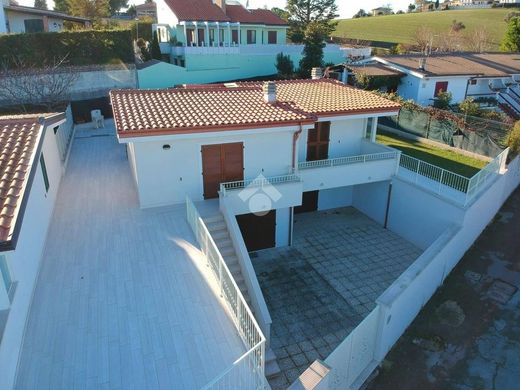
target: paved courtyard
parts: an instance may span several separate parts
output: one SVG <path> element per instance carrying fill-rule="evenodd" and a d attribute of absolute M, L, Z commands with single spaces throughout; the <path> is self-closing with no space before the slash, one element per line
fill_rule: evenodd
<path fill-rule="evenodd" d="M 251 258 L 273 320 L 271 331 L 271 344 L 283 373 L 270 383 L 273 388 L 285 388 L 291 383 L 316 359 L 325 359 L 375 306 L 375 299 L 421 254 L 421 250 L 397 235 L 384 228 L 353 207 L 295 215 L 293 247 L 272 249 L 252 253 Z"/>

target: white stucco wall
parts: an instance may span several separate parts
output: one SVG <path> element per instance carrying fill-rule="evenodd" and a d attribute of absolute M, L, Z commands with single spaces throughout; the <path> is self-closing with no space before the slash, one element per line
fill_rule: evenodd
<path fill-rule="evenodd" d="M 412 75 L 406 75 L 402 80 L 398 88 L 398 94 L 405 99 L 412 99 L 421 105 L 432 105 L 435 92 L 435 86 L 437 82 L 448 82 L 448 92 L 452 93 L 452 103 L 458 103 L 465 99 L 467 83 L 470 77 L 466 76 L 452 76 L 429 78 L 421 79 Z"/>
<path fill-rule="evenodd" d="M 254 129 L 249 132 L 233 131 L 218 132 L 205 135 L 200 135 L 196 138 L 180 140 L 173 137 L 165 137 L 163 141 L 157 141 L 137 142 L 133 143 L 137 168 L 138 191 L 141 207 L 151 207 L 184 202 L 187 194 L 193 200 L 203 200 L 203 187 L 201 145 L 240 142 L 244 142 L 244 179 L 253 179 L 261 174 L 267 177 L 288 174 L 292 163 L 292 145 L 293 133 L 297 131 L 297 127 L 286 127 L 288 128 Z M 163 150 L 164 143 L 172 146 L 169 150 Z"/>
<path fill-rule="evenodd" d="M 46 133 L 42 149 L 49 178 L 49 190 L 46 194 L 41 165 L 38 163 L 25 212 L 22 226 L 15 251 L 10 254 L 8 260 L 13 279 L 17 284 L 4 333 L 0 346 L 0 367 L 1 389 L 9 389 L 13 387 L 17 365 L 28 313 L 30 307 L 36 279 L 39 270 L 41 257 L 44 247 L 48 228 L 51 220 L 62 173 L 61 161 L 56 140 L 56 136 L 50 128 Z"/>
<path fill-rule="evenodd" d="M 360 211 L 381 225 L 384 225 L 388 201 L 389 181 L 382 181 L 384 182 L 370 183 L 354 186 L 353 191 L 352 205 Z"/>
<path fill-rule="evenodd" d="M 5 12 L 3 6 L 3 1 L 4 0 L 0 1 L 0 34 L 3 33 L 7 33 L 6 18 Z"/>
<path fill-rule="evenodd" d="M 177 25 L 179 21 L 175 14 L 172 11 L 168 5 L 166 4 L 164 0 L 156 0 L 155 2 L 157 6 L 157 24 L 168 24 L 171 28 Z"/>
<path fill-rule="evenodd" d="M 350 119 L 343 119 L 337 120 L 333 118 L 324 118 L 319 121 L 331 121 L 329 140 L 329 158 L 343 157 L 353 155 L 357 155 L 361 153 L 361 141 L 364 136 L 366 119 L 362 118 Z M 306 161 L 307 149 L 308 130 L 304 130 L 298 140 L 298 161 L 301 162 Z"/>
<path fill-rule="evenodd" d="M 353 193 L 353 189 L 352 185 L 347 187 L 342 187 L 323 190 L 319 190 L 318 201 L 318 210 L 324 210 L 343 207 L 347 207 L 352 205 Z"/>
<path fill-rule="evenodd" d="M 289 245 L 291 226 L 291 216 L 292 210 L 289 208 L 282 209 L 276 209 L 276 222 L 275 239 L 275 243 L 276 247 L 284 247 Z"/>

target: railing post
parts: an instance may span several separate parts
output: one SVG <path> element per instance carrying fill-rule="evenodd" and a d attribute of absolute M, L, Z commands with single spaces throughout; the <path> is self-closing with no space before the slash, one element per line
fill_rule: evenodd
<path fill-rule="evenodd" d="M 421 161 L 419 161 L 417 167 L 415 179 L 415 184 L 417 184 L 419 176 Z"/>
<path fill-rule="evenodd" d="M 441 169 L 441 174 L 440 178 L 439 185 L 438 193 L 441 194 L 442 185 L 444 173 L 444 168 L 442 171 Z"/>
<path fill-rule="evenodd" d="M 219 266 L 218 272 L 219 274 L 219 281 L 220 293 L 221 297 L 223 297 L 223 293 L 222 268 L 222 263 L 221 259 L 217 255 Z"/>

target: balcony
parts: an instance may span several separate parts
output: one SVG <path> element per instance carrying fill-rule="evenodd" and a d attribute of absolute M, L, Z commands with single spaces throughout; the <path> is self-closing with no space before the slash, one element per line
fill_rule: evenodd
<path fill-rule="evenodd" d="M 300 162 L 298 165 L 298 174 L 301 178 L 303 182 L 303 190 L 308 191 L 321 190 L 355 185 L 388 180 L 395 174 L 398 166 L 401 153 L 393 149 L 377 144 L 363 140 L 359 155 L 355 155 L 323 160 Z"/>
<path fill-rule="evenodd" d="M 220 184 L 220 202 L 225 202 L 226 206 L 233 214 L 238 215 L 252 213 L 260 213 L 275 209 L 279 209 L 300 206 L 302 202 L 303 183 L 300 177 L 294 174 L 271 177 L 260 176 L 252 180 L 247 180 L 224 183 Z"/>

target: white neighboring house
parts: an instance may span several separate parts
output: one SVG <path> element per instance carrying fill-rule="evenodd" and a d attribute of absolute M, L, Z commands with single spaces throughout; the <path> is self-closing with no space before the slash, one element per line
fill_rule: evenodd
<path fill-rule="evenodd" d="M 91 23 L 90 19 L 68 15 L 63 13 L 49 10 L 40 9 L 12 4 L 7 0 L 2 0 L 2 7 L 0 7 L 0 33 L 23 33 L 46 32 L 58 32 L 63 30 L 65 21 L 71 22 L 82 25 L 86 27 L 90 27 Z"/>
<path fill-rule="evenodd" d="M 0 159 L 0 170 L 2 174 L 0 182 L 0 363 L 1 388 L 12 389 L 27 317 L 33 296 L 33 292 L 45 243 L 48 227 L 50 223 L 59 186 L 64 168 L 67 146 L 70 139 L 71 124 L 64 113 L 52 114 L 17 116 L 0 116 L 0 145 L 2 152 Z"/>
<path fill-rule="evenodd" d="M 452 103 L 459 103 L 469 96 L 475 99 L 482 98 L 495 98 L 498 92 L 503 92 L 509 87 L 520 82 L 520 54 L 514 53 L 462 53 L 460 54 L 433 54 L 426 57 L 422 55 L 402 55 L 396 56 L 374 57 L 373 60 L 405 74 L 396 92 L 405 99 L 411 99 L 422 105 L 431 105 L 441 91 L 450 92 L 453 98 Z"/>
<path fill-rule="evenodd" d="M 371 190 L 363 185 L 389 180 L 395 172 L 398 162 L 398 152 L 375 143 L 375 137 L 378 117 L 397 114 L 400 106 L 396 103 L 368 92 L 352 88 L 333 80 L 320 79 L 314 80 L 279 81 L 275 83 L 238 83 L 157 90 L 118 90 L 110 92 L 119 141 L 128 145 L 128 156 L 137 187 L 141 207 L 145 208 L 185 202 L 186 195 L 195 201 L 223 197 L 234 215 L 248 215 L 252 217 L 243 224 L 263 224 L 264 235 L 273 239 L 263 247 L 288 246 L 291 240 L 293 208 L 301 207 L 311 211 L 351 205 L 356 185 L 359 193 Z M 262 217 L 253 218 L 249 200 L 240 199 L 240 192 L 233 189 L 246 187 L 250 182 L 263 177 L 267 178 L 278 194 L 266 210 L 271 212 L 271 219 Z M 372 159 L 355 167 L 348 164 L 349 158 L 361 160 L 368 154 Z M 308 169 L 323 165 L 324 160 L 330 162 L 322 170 Z M 372 218 L 380 220 L 385 217 L 377 215 Z M 386 196 L 384 189 L 378 196 Z M 250 237 L 244 236 L 246 243 Z"/>

